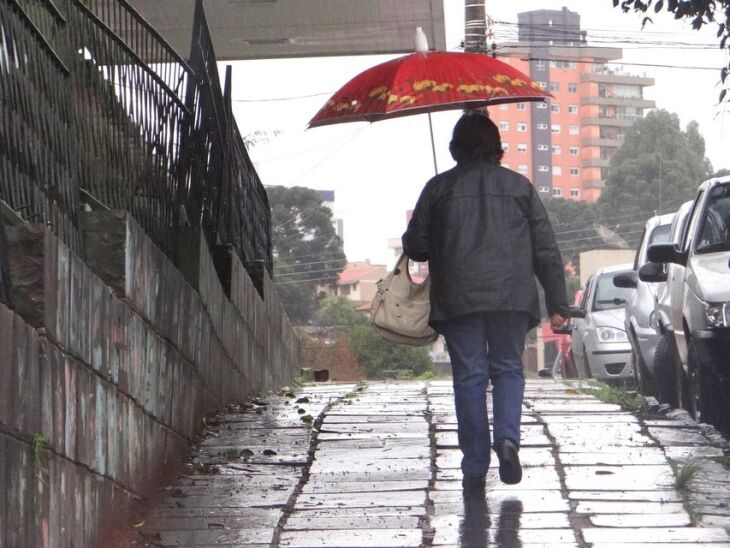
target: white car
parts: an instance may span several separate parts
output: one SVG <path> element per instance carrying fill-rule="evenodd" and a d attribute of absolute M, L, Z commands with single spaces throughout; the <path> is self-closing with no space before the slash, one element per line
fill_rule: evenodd
<path fill-rule="evenodd" d="M 676 389 L 678 402 L 697 418 L 725 429 L 730 430 L 730 292 L 730 177 L 709 180 L 700 185 L 677 244 L 672 243 L 649 246 L 648 257 L 655 265 L 645 265 L 640 272 L 640 277 L 649 281 L 657 271 L 656 264 L 666 263 L 666 304 L 658 303 L 658 310 L 664 309 L 662 321 L 667 321 L 666 331 L 673 334 L 677 357 Z"/>
<path fill-rule="evenodd" d="M 616 287 L 613 282 L 614 276 L 621 272 L 633 270 L 631 264 L 600 268 L 587 281 L 579 311 L 574 312 L 571 324 L 571 349 L 574 362 L 579 376 L 600 380 L 619 385 L 633 385 L 633 372 L 631 364 L 632 348 L 626 333 L 624 321 L 626 304 L 634 289 Z"/>

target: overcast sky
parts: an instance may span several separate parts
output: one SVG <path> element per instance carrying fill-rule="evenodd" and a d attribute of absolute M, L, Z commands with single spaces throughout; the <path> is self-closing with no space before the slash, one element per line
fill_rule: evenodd
<path fill-rule="evenodd" d="M 362 70 L 396 56 L 359 56 L 332 58 L 251 61 L 234 62 L 234 111 L 243 135 L 259 131 L 270 131 L 270 139 L 249 148 L 264 185 L 302 186 L 336 191 L 335 213 L 344 219 L 346 255 L 350 261 L 367 259 L 392 266 L 394 259 L 386 240 L 399 237 L 406 227 L 406 210 L 412 209 L 423 185 L 434 174 L 427 116 L 422 115 L 375 123 L 352 123 L 306 130 L 306 124 L 334 91 Z M 664 14 L 655 17 L 654 23 L 641 32 L 641 17 L 613 8 L 611 0 L 513 0 L 509 2 L 487 0 L 487 12 L 495 22 L 494 33 L 498 43 L 516 39 L 517 13 L 535 9 L 560 9 L 564 6 L 581 14 L 581 26 L 594 44 L 624 48 L 624 71 L 655 77 L 656 85 L 646 90 L 646 97 L 656 100 L 657 106 L 679 114 L 683 127 L 691 120 L 697 120 L 707 143 L 707 153 L 715 169 L 730 167 L 730 116 L 717 106 L 719 69 L 728 59 L 718 48 L 714 25 L 702 34 Z M 454 166 L 446 147 L 459 112 L 434 113 L 433 117 L 439 172 Z M 463 36 L 463 1 L 445 0 L 447 48 L 456 50 Z"/>

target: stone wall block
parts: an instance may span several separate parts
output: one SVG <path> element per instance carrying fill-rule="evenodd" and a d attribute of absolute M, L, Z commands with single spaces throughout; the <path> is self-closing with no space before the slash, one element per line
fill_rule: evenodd
<path fill-rule="evenodd" d="M 15 368 L 14 347 L 14 315 L 12 311 L 0 302 L 0 423 L 11 425 L 13 415 L 14 387 Z"/>

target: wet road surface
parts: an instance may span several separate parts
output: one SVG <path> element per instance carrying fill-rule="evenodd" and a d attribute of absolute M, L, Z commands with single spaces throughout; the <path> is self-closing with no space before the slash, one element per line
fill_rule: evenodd
<path fill-rule="evenodd" d="M 208 434 L 195 451 L 188 473 L 166 491 L 166 498 L 150 512 L 139 532 L 137 545 L 165 546 L 320 547 L 532 546 L 584 547 L 681 546 L 730 546 L 730 461 L 727 442 L 711 429 L 696 424 L 683 412 L 672 412 L 641 419 L 554 380 L 528 380 L 522 422 L 521 459 L 525 470 L 520 485 L 502 485 L 496 474 L 496 457 L 487 479 L 485 498 L 463 499 L 452 392 L 450 381 L 312 385 L 233 408 L 213 421 Z"/>

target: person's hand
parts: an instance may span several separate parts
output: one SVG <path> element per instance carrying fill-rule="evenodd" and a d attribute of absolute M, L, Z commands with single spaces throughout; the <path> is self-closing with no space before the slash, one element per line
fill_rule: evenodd
<path fill-rule="evenodd" d="M 562 315 L 558 313 L 554 313 L 550 318 L 550 325 L 553 330 L 562 328 L 566 326 L 570 320 L 570 318 Z"/>

